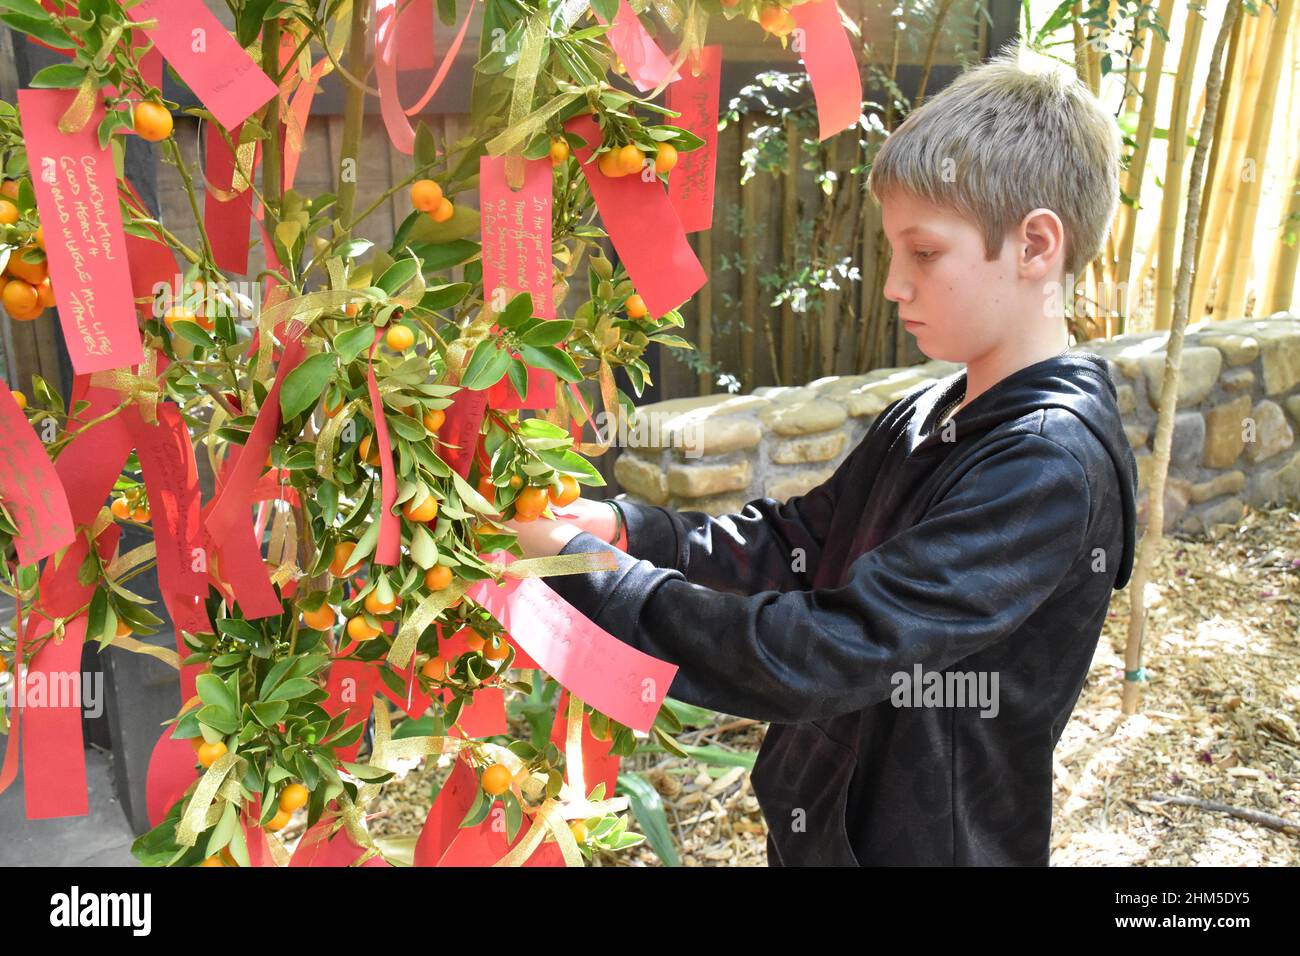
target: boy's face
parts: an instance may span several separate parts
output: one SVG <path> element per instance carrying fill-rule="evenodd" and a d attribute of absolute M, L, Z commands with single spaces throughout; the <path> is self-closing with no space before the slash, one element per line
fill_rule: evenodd
<path fill-rule="evenodd" d="M 903 190 L 896 190 L 881 200 L 883 227 L 893 253 L 883 295 L 898 304 L 900 318 L 917 340 L 919 349 L 931 359 L 968 363 L 994 353 L 1016 351 L 1025 340 L 1039 336 L 1048 323 L 1060 328 L 1062 319 L 1051 320 L 1046 313 L 1046 284 L 1059 276 L 1061 258 L 1060 237 L 1050 235 L 1060 222 L 1049 210 L 1034 210 L 1018 229 L 1008 233 L 996 258 L 986 261 L 982 234 L 968 219 Z"/>

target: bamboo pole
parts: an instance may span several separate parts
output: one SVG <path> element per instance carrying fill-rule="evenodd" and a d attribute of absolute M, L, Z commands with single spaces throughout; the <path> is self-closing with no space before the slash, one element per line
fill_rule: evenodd
<path fill-rule="evenodd" d="M 782 265 L 787 266 L 795 262 L 795 251 L 798 211 L 799 136 L 793 120 L 787 116 L 785 123 L 786 149 L 787 153 L 785 174 L 782 178 Z M 795 377 L 796 343 L 796 332 L 793 307 L 787 297 L 780 307 L 780 342 L 781 358 L 777 381 L 778 385 L 793 384 Z"/>
<path fill-rule="evenodd" d="M 1279 225 L 1266 287 L 1265 305 L 1261 313 L 1266 315 L 1282 311 L 1290 311 L 1294 296 L 1297 269 L 1300 265 L 1300 144 L 1292 139 L 1293 159 L 1283 167 L 1290 170 L 1289 178 L 1282 183 L 1283 194 L 1286 198 L 1284 214 Z M 1300 68 L 1300 25 L 1291 34 L 1290 102 L 1297 115 L 1290 120 L 1289 129 L 1300 129 L 1300 100 L 1297 96 L 1296 76 Z"/>
<path fill-rule="evenodd" d="M 759 263 L 756 232 L 760 228 L 757 214 L 759 182 L 756 175 L 741 185 L 742 220 L 741 237 L 741 260 L 744 271 L 741 277 L 741 317 L 739 333 L 740 356 L 739 361 L 740 376 L 743 388 L 746 392 L 755 387 L 755 364 L 756 326 L 759 319 L 757 312 L 757 286 Z M 741 150 L 750 141 L 755 123 L 752 116 L 747 113 L 741 116 Z"/>
<path fill-rule="evenodd" d="M 1297 156 L 1289 179 L 1290 197 L 1282 223 L 1279 227 L 1271 269 L 1271 278 L 1261 315 L 1291 311 L 1295 295 L 1297 271 L 1300 266 L 1300 193 L 1300 155 Z"/>
<path fill-rule="evenodd" d="M 1227 238 L 1229 255 L 1225 264 L 1224 277 L 1215 293 L 1215 313 L 1225 320 L 1243 316 L 1246 287 L 1250 272 L 1254 235 L 1265 166 L 1270 143 L 1278 82 L 1286 50 L 1287 35 L 1296 7 L 1296 0 L 1278 0 L 1276 19 L 1270 32 L 1265 60 L 1262 69 L 1262 87 L 1254 106 L 1246 157 L 1254 162 L 1253 174 L 1236 196 Z"/>
<path fill-rule="evenodd" d="M 1176 83 L 1168 130 L 1166 165 L 1163 181 L 1161 209 L 1158 229 L 1160 254 L 1157 266 L 1153 330 L 1166 330 L 1171 326 L 1177 222 L 1182 202 L 1182 184 L 1186 159 L 1187 115 L 1192 86 L 1190 78 L 1194 75 L 1204 22 L 1201 3 L 1190 0 L 1177 72 L 1180 82 Z"/>
<path fill-rule="evenodd" d="M 942 0 L 936 15 L 934 25 L 928 43 L 917 93 L 913 101 L 912 110 L 918 108 L 923 102 L 942 30 L 943 24 L 956 0 Z"/>
<path fill-rule="evenodd" d="M 1143 86 L 1143 98 L 1136 135 L 1136 148 L 1126 171 L 1124 191 L 1139 208 L 1147 156 L 1155 124 L 1166 43 L 1158 32 L 1150 37 L 1151 51 Z M 1120 242 L 1116 279 L 1119 288 L 1127 292 L 1138 220 L 1138 209 L 1134 209 L 1126 219 Z M 1167 29 L 1171 19 L 1173 0 L 1160 0 L 1156 16 Z M 1127 294 L 1119 296 L 1120 314 L 1116 331 L 1121 334 L 1125 331 L 1128 306 Z"/>
<path fill-rule="evenodd" d="M 1148 523 L 1142 538 L 1129 584 L 1131 608 L 1125 658 L 1125 673 L 1122 695 L 1122 710 L 1127 716 L 1136 713 L 1143 681 L 1142 646 L 1146 614 L 1146 583 L 1153 567 L 1156 553 L 1163 539 L 1164 508 L 1163 500 L 1169 462 L 1185 328 L 1187 324 L 1192 261 L 1199 222 L 1200 205 L 1192 202 L 1187 207 L 1172 321 L 1165 361 L 1153 453 L 1153 470 L 1148 491 Z M 1224 49 L 1234 21 L 1239 14 L 1242 0 L 1229 0 L 1212 52 L 1207 81 L 1207 104 L 1191 165 L 1188 195 L 1197 196 L 1201 187 L 1209 142 L 1218 108 L 1222 80 L 1221 65 Z"/>
<path fill-rule="evenodd" d="M 1224 183 L 1236 176 L 1233 156 L 1240 110 L 1240 102 L 1246 79 L 1246 66 L 1258 26 L 1258 18 L 1243 11 L 1236 21 L 1224 73 L 1223 104 L 1217 115 L 1213 141 L 1206 174 L 1206 183 L 1201 196 L 1201 216 L 1203 227 L 1198 233 L 1195 271 L 1189 315 L 1196 321 L 1202 321 L 1211 280 L 1216 272 L 1223 222 L 1227 207 Z M 1233 123 L 1233 136 L 1225 143 L 1225 131 L 1229 122 Z M 1235 163 L 1241 162 L 1238 154 Z"/>
<path fill-rule="evenodd" d="M 1133 33 L 1131 38 L 1130 55 L 1126 64 L 1124 76 L 1125 90 L 1120 116 L 1132 115 L 1136 108 L 1136 102 L 1140 89 L 1140 80 L 1148 50 L 1145 38 L 1151 33 L 1149 27 L 1141 27 L 1139 18 L 1134 18 Z M 1135 212 L 1126 202 L 1119 202 L 1107 238 L 1107 254 L 1109 262 L 1111 283 L 1118 283 L 1118 237 L 1123 234 L 1128 217 Z"/>
<path fill-rule="evenodd" d="M 696 296 L 698 323 L 696 341 L 697 351 L 702 368 L 698 376 L 698 388 L 700 396 L 712 394 L 713 382 L 713 374 L 710 368 L 712 360 L 712 322 L 713 278 L 715 270 L 712 254 L 712 229 L 697 232 L 698 256 L 706 271 L 707 281 Z"/>

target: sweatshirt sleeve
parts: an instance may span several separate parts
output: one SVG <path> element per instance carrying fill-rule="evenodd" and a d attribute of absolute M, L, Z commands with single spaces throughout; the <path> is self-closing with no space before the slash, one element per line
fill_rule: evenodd
<path fill-rule="evenodd" d="M 861 472 L 859 459 L 867 445 L 865 438 L 824 483 L 803 494 L 782 503 L 768 497 L 748 502 L 739 513 L 715 517 L 702 512 L 689 511 L 679 512 L 659 507 L 618 501 L 626 517 L 628 553 L 660 568 L 678 571 L 686 581 L 722 592 L 750 595 L 763 591 L 810 588 L 846 479 Z"/>
<path fill-rule="evenodd" d="M 855 559 L 843 587 L 733 595 L 688 581 L 681 572 L 635 559 L 584 532 L 570 541 L 563 554 L 608 549 L 617 556 L 616 571 L 551 578 L 547 584 L 589 618 L 623 642 L 680 667 L 669 694 L 688 703 L 739 716 L 788 723 L 827 719 L 879 703 L 890 696 L 892 675 L 920 664 L 927 670 L 943 669 L 1013 633 L 1056 589 L 1084 548 L 1091 502 L 1084 468 L 1066 448 L 1038 435 L 1016 435 L 996 444 L 959 476 L 920 521 Z M 728 562 L 722 558 L 716 577 L 726 579 Z"/>

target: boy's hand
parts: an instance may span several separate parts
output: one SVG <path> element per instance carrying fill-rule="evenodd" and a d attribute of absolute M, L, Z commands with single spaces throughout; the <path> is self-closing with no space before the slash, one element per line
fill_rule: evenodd
<path fill-rule="evenodd" d="M 585 530 L 575 522 L 542 517 L 529 521 L 510 520 L 504 524 L 516 533 L 518 542 L 525 558 L 556 556 L 570 540 Z"/>

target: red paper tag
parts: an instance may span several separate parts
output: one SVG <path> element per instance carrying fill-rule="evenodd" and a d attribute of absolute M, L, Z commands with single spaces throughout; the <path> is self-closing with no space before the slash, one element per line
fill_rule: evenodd
<path fill-rule="evenodd" d="M 146 812 L 150 827 L 156 827 L 162 822 L 172 805 L 183 796 L 185 791 L 199 775 L 196 766 L 196 752 L 188 739 L 172 739 L 173 727 L 169 726 L 161 734 L 151 754 L 146 776 Z"/>
<path fill-rule="evenodd" d="M 400 559 L 400 519 L 392 512 L 397 496 L 396 478 L 391 443 L 373 365 L 373 354 L 384 332 L 377 330 L 369 352 L 367 368 L 367 385 L 374 420 L 377 452 L 380 458 L 381 480 L 381 505 L 379 519 L 379 530 L 373 563 L 388 566 L 396 566 Z"/>
<path fill-rule="evenodd" d="M 23 716 L 23 772 L 27 818 L 32 820 L 85 815 L 88 811 L 88 796 L 82 727 L 81 691 L 82 687 L 81 658 L 87 623 L 87 616 L 79 615 L 66 622 L 62 642 L 47 641 L 36 654 L 23 678 L 23 692 L 26 703 Z M 30 639 L 34 641 L 51 631 L 51 622 L 42 618 L 35 623 Z M 34 695 L 38 686 L 43 688 L 43 702 L 38 704 Z"/>
<path fill-rule="evenodd" d="M 279 394 L 284 379 L 306 356 L 299 338 L 291 336 L 285 344 L 274 382 L 258 412 L 253 428 L 217 498 L 205 509 L 204 522 L 210 557 L 216 556 L 222 578 L 230 583 L 245 617 L 251 619 L 279 615 L 283 610 L 269 579 L 249 513 L 252 495 L 280 422 Z"/>
<path fill-rule="evenodd" d="M 662 185 L 656 178 L 646 182 L 638 174 L 609 179 L 587 160 L 600 141 L 600 132 L 590 115 L 578 115 L 566 122 L 566 129 L 582 138 L 589 145 L 575 150 L 607 231 L 637 291 L 643 298 L 652 317 L 662 315 L 689 299 L 708 280 L 705 272 L 687 241 L 682 226 Z"/>
<path fill-rule="evenodd" d="M 507 578 L 502 586 L 490 581 L 475 583 L 466 596 L 485 607 L 543 670 L 588 703 L 627 726 L 649 732 L 678 667 L 637 651 L 597 626 L 537 578 Z"/>
<path fill-rule="evenodd" d="M 194 652 L 185 642 L 183 632 L 194 634 L 212 632 L 212 626 L 208 618 L 205 604 L 201 598 L 183 594 L 168 594 L 164 592 L 163 596 L 166 607 L 172 621 L 178 655 L 183 659 Z M 190 700 L 196 694 L 196 678 L 203 670 L 203 665 L 195 664 L 180 668 L 180 685 L 182 702 Z"/>
<path fill-rule="evenodd" d="M 476 690 L 468 703 L 463 706 L 457 718 L 457 727 L 448 727 L 448 733 L 453 736 L 463 736 L 467 738 L 480 738 L 508 734 L 508 728 L 503 691 L 497 687 L 481 687 Z M 443 703 L 450 702 L 451 693 L 444 690 L 442 696 Z"/>
<path fill-rule="evenodd" d="M 145 32 L 203 104 L 227 130 L 233 130 L 277 93 L 276 85 L 258 66 L 201 0 L 140 0 L 130 11 L 135 20 L 157 20 L 158 26 Z"/>
<path fill-rule="evenodd" d="M 812 86 L 818 111 L 819 139 L 823 140 L 856 124 L 860 119 L 863 95 L 859 70 L 849 38 L 842 22 L 835 0 L 810 0 L 790 9 L 798 29 L 803 31 L 801 54 Z"/>
<path fill-rule="evenodd" d="M 671 63 L 643 26 L 627 0 L 619 0 L 619 7 L 612 26 L 606 36 L 625 67 L 632 82 L 643 92 L 654 90 L 671 71 Z M 596 18 L 602 24 L 608 23 L 593 7 Z"/>
<path fill-rule="evenodd" d="M 706 141 L 704 146 L 681 154 L 678 164 L 668 175 L 670 201 L 686 233 L 710 229 L 712 225 L 716 172 L 717 144 L 722 48 L 717 44 L 704 47 L 684 65 L 679 79 L 666 89 L 666 106 L 683 114 L 672 122 Z"/>
<path fill-rule="evenodd" d="M 0 394 L 0 499 L 19 529 L 15 544 L 20 564 L 31 564 L 72 543 L 74 539 L 73 521 L 67 497 L 44 445 L 37 436 L 23 412 L 12 398 Z"/>
<path fill-rule="evenodd" d="M 236 166 L 235 155 L 223 136 L 209 127 L 205 149 L 204 174 L 213 188 L 205 190 L 205 224 L 216 263 L 221 269 L 242 275 L 248 271 L 253 192 L 249 188 L 227 201 L 218 197 L 217 190 L 229 192 L 232 188 Z M 243 123 L 230 132 L 231 142 L 238 144 Z"/>
<path fill-rule="evenodd" d="M 499 313 L 517 293 L 531 293 L 534 317 L 555 319 L 552 274 L 552 166 L 548 158 L 524 161 L 524 183 L 518 191 L 512 190 L 505 180 L 505 157 L 484 155 L 480 159 L 481 230 L 482 245 L 483 286 L 490 305 Z"/>
<path fill-rule="evenodd" d="M 401 10 L 398 38 L 399 55 L 398 70 L 409 70 L 432 69 L 435 64 L 434 52 L 435 26 L 433 0 L 412 0 Z"/>
<path fill-rule="evenodd" d="M 463 477 L 468 477 L 487 404 L 487 391 L 462 389 L 455 394 L 452 404 L 446 409 L 446 416 L 443 426 L 439 431 L 440 444 L 437 452 L 444 462 Z"/>
<path fill-rule="evenodd" d="M 121 414 L 100 422 L 88 429 L 81 429 L 79 424 L 73 439 L 61 452 L 54 466 L 66 491 L 74 525 L 91 525 L 98 514 L 120 474 L 132 447 L 131 437 Z M 91 421 L 109 412 L 120 404 L 122 395 L 113 389 L 89 386 L 89 376 L 76 376 L 73 383 L 70 407 L 83 400 L 90 405 L 77 416 L 78 423 Z"/>
<path fill-rule="evenodd" d="M 150 504 L 157 551 L 157 575 L 162 592 L 201 596 L 207 593 L 206 557 L 203 553 L 200 523 L 200 494 L 195 456 L 188 431 L 177 406 L 167 401 L 157 405 L 157 423 L 151 426 L 143 421 L 136 407 L 123 413 L 140 460 Z"/>
<path fill-rule="evenodd" d="M 474 8 L 473 1 L 468 5 L 460 29 L 450 45 L 436 73 L 422 97 L 411 108 L 403 108 L 399 99 L 397 83 L 399 34 L 397 0 L 377 0 L 375 7 L 375 70 L 379 91 L 381 114 L 391 141 L 398 150 L 409 155 L 413 153 L 414 131 L 407 118 L 421 111 L 441 86 L 465 37 Z M 405 32 L 407 24 L 403 16 L 400 31 Z M 426 40 L 432 53 L 430 32 Z"/>
<path fill-rule="evenodd" d="M 40 218 L 43 226 L 50 277 L 58 304 L 58 313 L 74 369 L 79 374 L 139 365 L 144 355 L 136 319 L 113 161 L 109 150 L 98 146 L 96 129 L 104 109 L 98 103 L 89 121 L 77 134 L 60 134 L 56 125 L 77 94 L 72 90 L 18 90 L 19 107 Z"/>
<path fill-rule="evenodd" d="M 374 701 L 374 696 L 383 684 L 376 665 L 352 660 L 335 659 L 330 666 L 326 689 L 329 696 L 321 705 L 331 716 L 347 711 L 345 727 L 368 720 Z M 353 744 L 338 749 L 339 758 L 349 761 L 354 760 L 364 734 Z"/>

